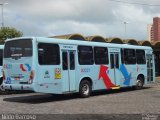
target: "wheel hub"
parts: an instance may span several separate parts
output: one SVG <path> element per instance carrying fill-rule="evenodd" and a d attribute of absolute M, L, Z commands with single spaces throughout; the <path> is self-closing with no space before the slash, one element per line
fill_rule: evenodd
<path fill-rule="evenodd" d="M 82 89 L 83 94 L 87 95 L 89 92 L 89 86 L 86 84 L 85 84 Z"/>

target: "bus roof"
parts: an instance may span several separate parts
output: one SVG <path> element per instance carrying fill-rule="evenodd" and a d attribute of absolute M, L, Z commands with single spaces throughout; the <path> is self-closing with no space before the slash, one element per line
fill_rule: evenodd
<path fill-rule="evenodd" d="M 129 48 L 144 49 L 148 49 L 152 50 L 152 48 L 148 46 L 140 46 L 136 45 L 122 44 L 111 43 L 97 42 L 88 41 L 76 40 L 70 40 L 55 38 L 39 37 L 18 37 L 20 38 L 15 38 L 6 40 L 5 42 L 15 40 L 25 39 L 24 40 L 28 39 L 32 39 L 38 42 L 49 43 L 58 43 L 62 44 L 75 45 L 79 45 L 94 46 L 100 46 L 109 47 L 124 48 Z"/>

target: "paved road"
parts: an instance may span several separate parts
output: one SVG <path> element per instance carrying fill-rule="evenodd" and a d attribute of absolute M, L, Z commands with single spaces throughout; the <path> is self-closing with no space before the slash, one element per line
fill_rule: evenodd
<path fill-rule="evenodd" d="M 95 92 L 91 97 L 87 98 L 80 98 L 76 95 L 64 95 L 56 96 L 48 94 L 32 93 L 19 94 L 5 95 L 0 95 L 0 113 L 3 114 L 10 113 L 17 114 L 21 113 L 22 114 L 148 114 L 146 113 L 153 114 L 160 114 L 160 83 L 156 83 L 151 85 L 150 85 L 141 90 L 126 89 L 110 91 L 100 92 Z"/>

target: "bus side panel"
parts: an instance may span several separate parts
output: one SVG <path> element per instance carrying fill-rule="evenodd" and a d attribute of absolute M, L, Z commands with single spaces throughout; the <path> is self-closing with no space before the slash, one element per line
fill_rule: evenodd
<path fill-rule="evenodd" d="M 62 79 L 60 77 L 56 79 L 57 75 L 56 77 L 56 72 L 57 68 L 59 70 L 61 69 L 60 66 L 54 66 L 50 65 L 44 66 L 38 65 L 37 68 L 37 73 L 36 71 L 37 75 L 38 83 L 37 82 L 38 87 L 38 91 L 37 92 L 49 93 L 53 93 L 57 94 L 62 93 Z"/>
<path fill-rule="evenodd" d="M 77 70 L 77 74 L 78 72 L 77 76 L 78 80 L 76 86 L 77 84 L 76 88 L 78 88 L 77 91 L 79 91 L 79 87 L 81 80 L 84 80 L 84 78 L 90 78 L 92 81 L 92 90 L 106 89 L 105 88 L 105 87 L 102 79 L 98 79 L 99 75 L 100 66 L 98 65 L 78 65 Z"/>
<path fill-rule="evenodd" d="M 112 87 L 116 87 L 116 84 L 114 83 L 114 79 L 111 78 L 112 74 L 113 75 L 110 71 L 109 65 L 89 65 L 91 66 L 87 65 L 79 65 L 78 68 L 77 73 L 80 73 L 78 74 L 77 75 L 79 80 L 77 84 L 77 88 L 79 88 L 79 83 L 80 85 L 81 80 L 83 80 L 83 78 L 87 78 L 87 77 L 91 79 L 92 81 L 92 90 L 99 90 L 108 89 L 112 89 Z M 118 83 L 120 82 L 118 78 L 117 84 L 120 84 Z"/>
<path fill-rule="evenodd" d="M 62 92 L 62 87 L 61 64 L 56 63 L 52 63 L 55 62 L 54 55 L 53 57 L 54 53 L 52 52 L 57 52 L 58 54 L 58 51 L 55 51 L 55 45 L 57 49 L 58 47 L 58 46 L 52 43 L 35 42 L 34 45 L 34 61 L 33 59 L 34 67 L 34 74 L 35 74 L 33 82 L 34 82 L 34 88 L 35 92 L 50 93 L 61 94 Z M 59 64 L 57 65 L 52 65 L 54 64 Z M 59 71 L 58 73 L 56 72 Z"/>
<path fill-rule="evenodd" d="M 132 86 L 136 84 L 137 74 L 136 65 L 124 65 L 124 66 L 126 73 L 127 74 L 123 75 L 122 80 L 123 82 L 122 83 L 122 87 Z M 121 73 L 123 74 L 123 72 Z"/>
<path fill-rule="evenodd" d="M 144 77 L 144 84 L 146 84 L 147 78 L 147 67 L 146 66 L 148 65 L 144 64 L 139 64 L 135 67 L 138 67 L 136 68 L 137 74 L 137 78 L 139 75 L 143 75 Z"/>

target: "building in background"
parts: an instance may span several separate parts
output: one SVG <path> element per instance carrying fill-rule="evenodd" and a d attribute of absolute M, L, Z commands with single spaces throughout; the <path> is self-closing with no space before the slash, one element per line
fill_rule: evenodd
<path fill-rule="evenodd" d="M 151 36 L 152 24 L 148 24 L 147 27 L 147 36 L 148 34 L 147 40 L 151 42 Z"/>
<path fill-rule="evenodd" d="M 154 17 L 153 20 L 153 24 L 147 26 L 148 38 L 149 41 L 154 41 L 152 42 L 160 41 L 160 18 L 158 17 Z"/>

